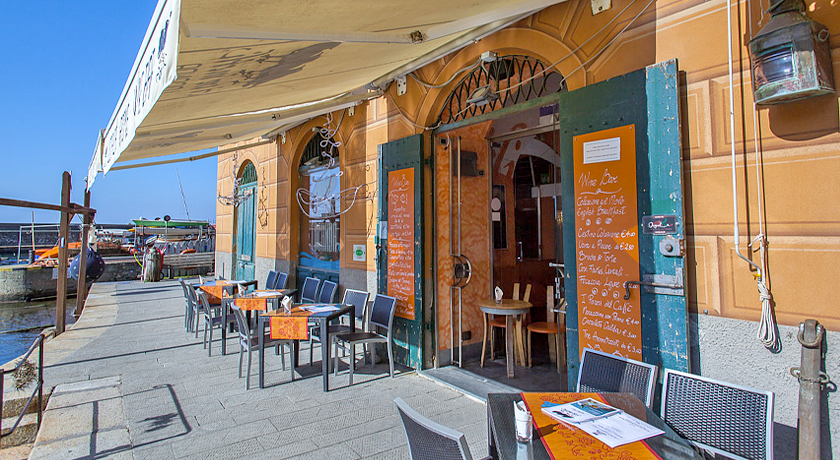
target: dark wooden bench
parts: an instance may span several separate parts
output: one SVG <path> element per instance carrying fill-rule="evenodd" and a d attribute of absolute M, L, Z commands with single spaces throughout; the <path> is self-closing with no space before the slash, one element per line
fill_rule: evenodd
<path fill-rule="evenodd" d="M 171 278 L 180 276 L 203 275 L 213 271 L 215 264 L 215 252 L 207 252 L 205 253 L 169 254 L 165 255 L 163 261 L 162 268 L 167 277 Z"/>

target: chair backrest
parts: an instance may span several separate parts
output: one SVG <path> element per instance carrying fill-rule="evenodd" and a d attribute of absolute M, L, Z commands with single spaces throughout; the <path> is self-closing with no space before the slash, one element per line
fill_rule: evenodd
<path fill-rule="evenodd" d="M 673 370 L 665 370 L 663 380 L 661 418 L 676 432 L 700 447 L 737 460 L 744 459 L 755 460 L 760 459 L 773 460 L 773 418 L 774 396 L 772 392 L 748 388 Z"/>
<path fill-rule="evenodd" d="M 278 272 L 275 281 L 274 285 L 268 289 L 286 289 L 288 277 L 288 274 L 284 272 Z"/>
<path fill-rule="evenodd" d="M 366 307 L 370 296 L 370 292 L 350 289 L 346 289 L 344 295 L 342 302 L 342 305 L 354 305 L 354 316 L 359 319 L 364 320 Z"/>
<path fill-rule="evenodd" d="M 374 299 L 369 320 L 372 331 L 374 326 L 379 326 L 387 329 L 389 334 L 390 335 L 395 309 L 396 298 L 380 294 L 377 294 Z"/>
<path fill-rule="evenodd" d="M 318 278 L 310 277 L 305 278 L 301 291 L 300 298 L 300 302 L 315 302 L 316 297 L 318 292 L 318 288 L 320 281 Z"/>
<path fill-rule="evenodd" d="M 270 270 L 267 276 L 266 282 L 264 286 L 264 289 L 269 290 L 269 289 L 273 289 L 276 281 L 277 273 L 276 271 L 272 270 Z"/>
<path fill-rule="evenodd" d="M 210 308 L 206 295 L 204 291 L 199 290 L 197 293 L 198 301 L 202 308 L 203 314 L 211 319 L 215 317 L 214 314 L 218 308 Z"/>
<path fill-rule="evenodd" d="M 247 342 L 250 338 L 250 332 L 247 324 L 247 320 L 241 309 L 238 307 L 234 304 L 231 304 L 231 310 L 235 318 L 237 326 L 239 336 L 241 341 Z"/>
<path fill-rule="evenodd" d="M 654 387 L 657 374 L 657 367 L 649 364 L 586 348 L 584 348 L 578 377 L 577 392 L 613 392 L 634 393 L 647 407 L 652 407 Z"/>
<path fill-rule="evenodd" d="M 514 300 L 520 300 L 520 283 L 516 282 L 513 286 L 513 290 L 511 298 Z M 531 290 L 532 288 L 531 284 L 526 284 L 525 290 L 523 295 L 521 299 L 526 302 L 529 302 Z"/>
<path fill-rule="evenodd" d="M 337 288 L 337 283 L 325 279 L 322 283 L 321 290 L 318 296 L 317 302 L 321 303 L 325 303 L 329 304 L 334 302 L 335 295 Z"/>
<path fill-rule="evenodd" d="M 409 448 L 410 458 L 414 460 L 473 460 L 465 438 L 464 434 L 439 424 L 423 416 L 410 407 L 400 398 L 395 398 L 395 403 L 405 432 Z"/>
<path fill-rule="evenodd" d="M 182 278 L 179 278 L 179 282 L 180 282 L 185 299 L 186 303 L 188 307 L 191 305 L 190 300 L 189 294 L 188 290 L 190 289 Z"/>

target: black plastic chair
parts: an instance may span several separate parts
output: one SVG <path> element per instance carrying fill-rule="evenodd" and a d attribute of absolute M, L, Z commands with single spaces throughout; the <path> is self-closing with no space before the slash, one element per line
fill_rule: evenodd
<path fill-rule="evenodd" d="M 578 377 L 577 392 L 608 392 L 631 393 L 635 395 L 646 405 L 651 409 L 653 402 L 653 396 L 657 373 L 657 367 L 649 364 L 594 350 L 588 348 L 584 348 Z"/>
<path fill-rule="evenodd" d="M 349 384 L 352 385 L 355 365 L 355 344 L 367 344 L 386 343 L 387 345 L 390 377 L 394 378 L 393 346 L 393 321 L 395 310 L 396 299 L 393 297 L 377 294 L 374 299 L 368 320 L 368 330 L 361 332 L 346 332 L 334 334 L 335 346 L 335 367 L 337 372 L 338 363 L 337 348 L 340 342 L 344 342 L 350 349 L 350 363 Z M 371 371 L 376 358 L 375 346 L 370 346 L 371 364 Z M 385 329 L 385 334 L 381 333 L 378 329 Z"/>
<path fill-rule="evenodd" d="M 249 329 L 245 316 L 240 308 L 234 304 L 231 305 L 231 311 L 237 325 L 240 349 L 239 356 L 239 370 L 238 377 L 242 379 L 242 368 L 243 354 L 246 350 L 248 354 L 246 380 L 246 390 L 250 389 L 250 379 L 252 363 L 252 351 L 259 350 L 259 335 Z M 268 331 L 264 330 L 258 332 L 264 334 L 263 348 L 279 347 L 285 345 L 289 346 L 290 359 L 292 359 L 293 348 L 292 341 L 288 340 L 271 339 Z M 285 350 L 281 355 L 281 366 L 285 371 Z M 259 363 L 262 369 L 262 363 Z"/>
<path fill-rule="evenodd" d="M 758 390 L 672 370 L 665 370 L 663 380 L 661 418 L 676 432 L 700 448 L 738 460 L 773 460 L 773 428 L 774 394 L 769 391 Z"/>
<path fill-rule="evenodd" d="M 423 416 L 413 409 L 401 398 L 396 398 L 394 401 L 406 435 L 411 460 L 472 460 L 472 456 L 465 438 L 464 434 L 437 423 Z M 481 460 L 489 460 L 489 456 Z"/>

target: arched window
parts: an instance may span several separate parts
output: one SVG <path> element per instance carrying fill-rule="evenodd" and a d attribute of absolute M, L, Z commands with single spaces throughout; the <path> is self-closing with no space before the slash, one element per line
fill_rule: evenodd
<path fill-rule="evenodd" d="M 319 134 L 315 134 L 305 147 L 298 168 L 300 185 L 297 196 L 301 211 L 300 216 L 299 261 L 300 265 L 332 269 L 338 269 L 340 253 L 339 238 L 341 206 L 340 194 L 341 186 L 341 175 L 337 148 L 333 147 L 333 138 L 325 139 Z"/>
<path fill-rule="evenodd" d="M 447 124 L 513 105 L 567 89 L 563 76 L 538 59 L 523 55 L 499 56 L 496 61 L 481 64 L 462 78 L 447 98 L 437 120 L 442 124 Z"/>

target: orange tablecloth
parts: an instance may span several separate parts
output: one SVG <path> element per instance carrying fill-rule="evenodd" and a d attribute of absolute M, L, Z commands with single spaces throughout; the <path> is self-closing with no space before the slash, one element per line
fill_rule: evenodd
<path fill-rule="evenodd" d="M 209 305 L 216 305 L 221 304 L 221 298 L 226 297 L 225 290 L 229 285 L 202 285 L 198 287 L 205 292 Z"/>
<path fill-rule="evenodd" d="M 244 311 L 266 311 L 268 307 L 268 299 L 264 298 L 244 298 L 240 297 L 235 300 L 234 303 L 237 307 Z"/>
<path fill-rule="evenodd" d="M 280 312 L 276 312 L 272 314 L 269 319 L 270 329 L 270 339 L 301 340 L 309 340 L 308 321 L 308 317 L 313 314 L 308 311 L 302 310 L 298 307 L 294 307 L 289 315 Z"/>
<path fill-rule="evenodd" d="M 542 404 L 546 401 L 558 404 L 563 404 L 590 397 L 602 402 L 607 403 L 598 393 L 522 393 L 522 397 L 532 415 L 535 428 L 552 459 L 583 458 L 596 458 L 600 460 L 610 460 L 661 459 L 644 441 L 639 441 L 614 448 L 609 447 L 584 431 L 553 419 L 541 411 Z"/>

